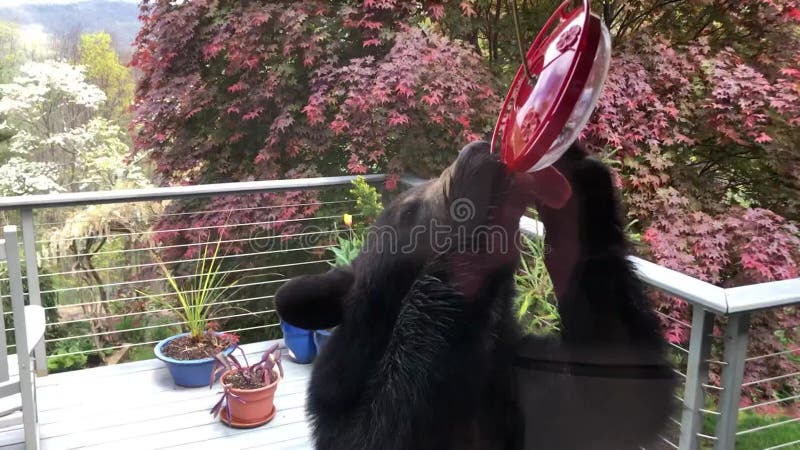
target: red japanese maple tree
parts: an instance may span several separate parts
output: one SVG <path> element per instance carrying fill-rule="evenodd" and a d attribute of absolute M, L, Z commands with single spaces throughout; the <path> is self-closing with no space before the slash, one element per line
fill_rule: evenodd
<path fill-rule="evenodd" d="M 800 214 L 797 192 L 800 188 L 800 63 L 800 2 L 790 1 L 744 1 L 735 8 L 725 2 L 628 2 L 620 6 L 611 25 L 615 35 L 616 52 L 606 89 L 594 118 L 583 135 L 596 151 L 615 162 L 631 221 L 636 220 L 650 257 L 661 264 L 723 287 L 792 278 L 800 275 L 800 235 L 797 224 Z M 800 342 L 800 310 L 787 307 L 756 315 L 752 323 L 750 355 L 779 353 Z M 688 343 L 689 328 L 680 324 L 689 321 L 691 311 L 683 301 L 661 297 L 660 309 L 679 321 L 666 321 L 668 338 L 675 343 Z M 752 360 L 746 366 L 745 382 L 799 370 L 796 361 L 784 354 L 775 357 Z M 752 397 L 774 396 L 778 390 L 800 388 L 799 379 L 782 379 L 775 383 L 758 383 L 745 389 Z"/>
<path fill-rule="evenodd" d="M 435 3 L 396 1 L 296 1 L 289 7 L 281 2 L 200 0 L 189 2 L 143 2 L 141 17 L 143 27 L 137 39 L 133 65 L 143 72 L 135 102 L 136 151 L 150 151 L 157 172 L 167 183 L 268 179 L 339 173 L 345 167 L 352 173 L 364 173 L 368 169 L 398 171 L 405 161 L 417 161 L 421 155 L 427 164 L 446 162 L 464 142 L 486 131 L 498 102 L 489 73 L 478 55 L 435 31 L 434 25 L 422 30 L 416 24 L 425 19 L 436 19 L 438 9 Z"/>
<path fill-rule="evenodd" d="M 435 22 L 442 8 L 435 2 L 381 0 L 339 1 L 304 0 L 295 2 L 198 0 L 189 2 L 144 1 L 141 8 L 141 26 L 132 63 L 142 74 L 137 88 L 133 124 L 136 152 L 148 151 L 157 174 L 165 184 L 258 180 L 389 171 L 387 187 L 394 188 L 400 171 L 411 164 L 420 172 L 432 173 L 440 169 L 464 143 L 490 130 L 491 119 L 499 101 L 494 91 L 491 76 L 478 55 L 436 31 Z M 254 223 L 266 228 L 315 213 L 314 193 L 298 193 L 217 198 L 197 210 L 234 210 L 235 218 L 221 214 L 186 214 L 170 216 L 157 226 L 161 240 L 196 241 L 198 236 L 184 236 L 183 228 L 218 227 L 226 222 Z M 265 205 L 305 205 L 269 209 Z M 424 30 L 417 25 L 427 19 Z"/>

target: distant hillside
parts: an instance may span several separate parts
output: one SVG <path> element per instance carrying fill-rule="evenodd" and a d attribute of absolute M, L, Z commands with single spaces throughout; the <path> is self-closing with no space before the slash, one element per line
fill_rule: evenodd
<path fill-rule="evenodd" d="M 55 36 L 68 36 L 83 32 L 107 31 L 114 39 L 115 45 L 120 53 L 129 53 L 131 45 L 140 27 L 137 17 L 139 12 L 137 3 L 131 1 L 95 0 L 88 0 L 69 3 L 62 2 L 49 4 L 41 1 L 34 4 L 24 4 L 16 6 L 8 6 L 7 2 L 0 2 L 0 20 L 15 22 L 21 25 L 41 25 L 44 31 Z"/>

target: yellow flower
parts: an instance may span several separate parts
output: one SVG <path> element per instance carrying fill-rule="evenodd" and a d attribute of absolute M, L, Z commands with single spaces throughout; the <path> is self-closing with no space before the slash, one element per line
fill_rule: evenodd
<path fill-rule="evenodd" d="M 353 220 L 353 216 L 350 214 L 344 214 L 343 217 L 343 221 L 346 226 L 351 227 L 352 225 Z"/>

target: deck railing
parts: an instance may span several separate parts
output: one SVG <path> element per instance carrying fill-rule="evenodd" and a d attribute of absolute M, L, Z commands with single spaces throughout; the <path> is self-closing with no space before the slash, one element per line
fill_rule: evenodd
<path fill-rule="evenodd" d="M 131 348 L 149 346 L 181 324 L 162 307 L 148 306 L 147 297 L 170 295 L 157 259 L 176 269 L 190 265 L 214 231 L 225 247 L 224 270 L 240 278 L 233 294 L 221 302 L 229 309 L 218 318 L 233 324 L 232 331 L 261 333 L 277 326 L 271 300 L 276 288 L 290 276 L 305 271 L 321 271 L 327 269 L 326 251 L 342 228 L 335 225 L 354 203 L 345 194 L 353 177 L 230 183 L 119 191 L 30 196 L 0 199 L 0 221 L 21 226 L 22 234 L 21 252 L 24 256 L 26 293 L 29 304 L 43 304 L 49 312 L 48 340 L 50 359 L 102 354 L 112 363 Z M 798 392 L 739 408 L 745 367 L 751 361 L 767 358 L 795 358 L 800 352 L 797 348 L 766 354 L 747 354 L 751 314 L 771 308 L 797 307 L 800 302 L 800 279 L 724 289 L 632 256 L 639 278 L 652 287 L 693 305 L 691 323 L 678 322 L 692 331 L 688 346 L 672 345 L 678 362 L 675 369 L 685 381 L 676 396 L 679 406 L 673 420 L 674 428 L 660 437 L 664 448 L 733 450 L 737 436 L 762 432 L 800 421 L 799 416 L 756 427 L 738 429 L 738 411 L 778 404 L 785 406 L 798 403 Z M 269 204 L 262 196 L 278 192 L 301 193 L 313 191 L 318 194 L 282 204 Z M 522 218 L 521 229 L 530 235 L 540 237 L 544 227 L 532 219 Z M 800 376 L 800 372 L 790 371 L 747 382 L 747 386 Z M 773 450 L 800 447 L 799 435 L 764 449 Z M 45 347 L 37 349 L 37 372 L 47 374 Z M 720 383 L 712 383 L 708 376 L 713 366 L 721 367 Z M 717 318 L 725 318 L 721 337 L 714 337 L 714 323 Z M 420 183 L 419 178 L 403 177 L 404 186 Z M 370 175 L 367 181 L 380 184 L 385 178 L 381 175 Z M 712 348 L 722 349 L 722 358 L 712 359 Z M 713 415 L 713 432 L 703 420 Z M 233 196 L 238 200 L 231 203 L 218 201 Z M 193 202 L 198 196 L 207 200 Z"/>
<path fill-rule="evenodd" d="M 220 240 L 222 272 L 239 281 L 226 294 L 215 319 L 233 327 L 226 330 L 253 335 L 278 326 L 271 300 L 275 291 L 290 275 L 327 268 L 326 250 L 335 240 L 342 212 L 352 211 L 354 202 L 346 198 L 353 176 L 231 183 L 205 185 L 29 196 L 0 199 L 0 221 L 20 226 L 22 234 L 21 244 L 25 271 L 26 295 L 30 304 L 42 304 L 48 314 L 48 336 L 37 352 L 37 372 L 47 374 L 46 354 L 52 363 L 58 359 L 67 368 L 86 363 L 113 363 L 149 346 L 174 333 L 183 324 L 169 313 L 169 307 L 151 299 L 169 299 L 171 292 L 161 263 L 178 279 L 192 278 L 203 248 Z M 381 183 L 386 177 L 372 174 L 366 178 L 371 183 Z M 286 194 L 278 204 L 266 197 L 279 192 Z M 0 284 L 8 280 L 0 270 Z M 281 336 L 275 329 L 269 337 Z"/>

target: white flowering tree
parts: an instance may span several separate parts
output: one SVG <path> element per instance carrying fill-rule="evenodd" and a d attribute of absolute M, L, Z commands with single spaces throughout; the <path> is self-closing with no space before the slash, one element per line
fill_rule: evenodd
<path fill-rule="evenodd" d="M 21 66 L 11 83 L 0 85 L 0 133 L 12 137 L 0 144 L 0 196 L 72 191 L 86 191 L 151 186 L 137 161 L 129 161 L 129 141 L 122 126 L 103 116 L 102 109 L 107 96 L 100 88 L 89 82 L 84 68 L 57 61 L 29 62 Z M 132 237 L 143 236 L 155 216 L 161 212 L 161 204 L 131 203 L 123 205 L 95 205 L 70 211 L 50 211 L 47 219 L 62 225 L 46 232 L 53 245 L 41 250 L 71 257 L 59 260 L 59 271 L 75 270 L 75 281 L 94 288 L 79 291 L 84 317 L 105 317 L 131 312 L 113 309 L 127 303 L 111 304 L 107 301 L 120 295 L 113 287 L 107 286 L 110 272 L 95 269 L 109 265 L 106 255 L 97 255 L 106 245 L 122 249 L 138 244 Z M 106 347 L 117 337 L 112 331 L 116 325 L 109 319 L 88 320 L 96 348 Z M 135 276 L 137 269 L 133 268 L 125 276 Z M 108 237 L 119 233 L 127 238 Z"/>
<path fill-rule="evenodd" d="M 62 62 L 47 61 L 43 62 L 29 62 L 23 65 L 12 83 L 0 85 L 0 130 L 13 136 L 0 149 L 0 195 L 18 195 L 50 192 L 113 189 L 121 183 L 128 187 L 149 185 L 139 166 L 126 164 L 128 150 L 123 129 L 99 116 L 98 112 L 106 97 L 101 89 L 87 82 L 83 68 Z"/>

